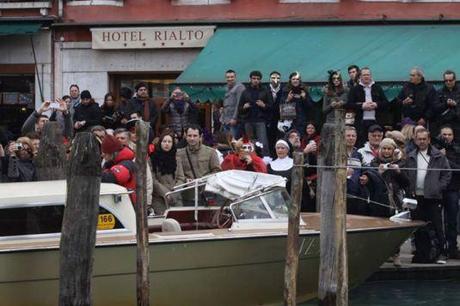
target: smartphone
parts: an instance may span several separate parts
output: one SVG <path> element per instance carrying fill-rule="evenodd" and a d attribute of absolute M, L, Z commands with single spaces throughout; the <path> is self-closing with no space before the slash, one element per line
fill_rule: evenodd
<path fill-rule="evenodd" d="M 50 108 L 53 109 L 57 109 L 61 106 L 58 105 L 60 104 L 56 102 L 52 102 L 51 104 L 50 102 Z"/>

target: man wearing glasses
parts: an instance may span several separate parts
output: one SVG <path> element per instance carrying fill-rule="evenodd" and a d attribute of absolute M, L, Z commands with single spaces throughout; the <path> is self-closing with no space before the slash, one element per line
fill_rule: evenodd
<path fill-rule="evenodd" d="M 459 143 L 460 139 L 460 125 L 457 123 L 460 118 L 460 105 L 458 105 L 460 102 L 460 89 L 456 82 L 456 75 L 454 71 L 448 70 L 443 73 L 444 87 L 439 91 L 439 106 L 440 108 L 433 120 L 434 121 L 431 130 L 435 135 L 439 135 L 439 129 L 441 126 L 450 125 L 453 129 L 455 137 L 455 142 Z"/>

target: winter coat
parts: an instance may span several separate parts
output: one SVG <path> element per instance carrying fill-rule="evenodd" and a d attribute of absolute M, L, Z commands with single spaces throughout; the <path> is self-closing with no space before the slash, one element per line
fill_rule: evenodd
<path fill-rule="evenodd" d="M 358 84 L 350 89 L 346 106 L 346 108 L 354 111 L 356 115 L 355 118 L 355 126 L 360 130 L 363 118 L 363 114 L 362 103 L 365 102 L 365 94 L 364 85 Z M 377 103 L 377 108 L 375 109 L 375 113 L 376 121 L 378 117 L 379 118 L 381 113 L 385 111 L 388 107 L 388 101 L 380 85 L 374 83 L 371 87 L 371 93 L 372 101 Z"/>
<path fill-rule="evenodd" d="M 460 169 L 460 145 L 454 141 L 450 143 L 445 143 L 442 139 L 438 138 L 433 140 L 433 144 L 436 148 L 440 149 L 444 148 L 446 152 L 446 156 L 449 162 L 450 169 Z M 452 171 L 452 177 L 450 182 L 446 190 L 455 191 L 460 191 L 460 172 Z"/>
<path fill-rule="evenodd" d="M 133 191 L 130 195 L 133 204 L 137 203 L 136 202 L 136 167 L 134 161 L 135 155 L 133 151 L 128 147 L 123 147 L 118 153 L 115 157 L 113 161 L 106 162 L 102 176 L 101 182 L 115 183 L 124 187 L 129 191 Z"/>
<path fill-rule="evenodd" d="M 422 118 L 427 119 L 431 119 L 435 110 L 438 106 L 438 97 L 435 89 L 432 85 L 427 83 L 424 81 L 421 83 L 416 85 L 412 83 L 405 83 L 402 89 L 397 98 L 398 102 L 401 103 L 403 117 L 408 117 L 416 122 Z M 402 103 L 407 97 L 411 97 L 414 101 L 412 104 L 404 105 Z"/>
<path fill-rule="evenodd" d="M 222 170 L 229 170 L 233 169 L 240 170 L 245 170 L 249 171 L 267 173 L 267 168 L 263 160 L 254 153 L 249 153 L 252 160 L 251 164 L 248 164 L 244 161 L 242 161 L 237 153 L 231 153 L 226 156 L 223 161 L 221 165 Z"/>
<path fill-rule="evenodd" d="M 371 163 L 371 162 L 377 155 L 377 153 L 372 150 L 370 146 L 369 142 L 366 142 L 364 146 L 357 151 L 362 155 L 363 159 L 363 164 L 367 166 Z"/>
<path fill-rule="evenodd" d="M 177 153 L 178 161 L 181 162 L 185 177 L 188 179 L 193 179 L 200 178 L 209 174 L 221 171 L 221 170 L 217 154 L 215 150 L 205 145 L 201 144 L 197 149 L 193 150 L 187 145 L 186 148 L 178 149 Z"/>
<path fill-rule="evenodd" d="M 176 171 L 174 175 L 170 174 L 162 174 L 157 170 L 152 170 L 153 182 L 153 191 L 152 204 L 155 214 L 163 214 L 165 210 L 170 206 L 168 205 L 177 206 L 182 206 L 182 200 L 180 194 L 175 194 L 174 199 L 173 197 L 174 202 L 170 203 L 166 203 L 165 197 L 166 193 L 172 191 L 174 186 L 179 185 L 185 183 L 185 178 L 182 166 L 182 164 L 178 158 L 177 163 Z"/>
<path fill-rule="evenodd" d="M 307 89 L 301 88 L 306 94 L 305 98 L 301 98 L 300 94 L 295 94 L 293 98 L 288 102 L 287 100 L 289 92 L 293 89 L 288 86 L 284 88 L 282 94 L 279 105 L 280 120 L 293 120 L 293 124 L 292 128 L 294 128 L 300 132 L 303 135 L 306 125 L 307 115 L 311 108 L 311 101 Z M 295 112 L 293 116 L 283 117 L 282 108 L 287 105 L 291 105 L 295 107 Z"/>
<path fill-rule="evenodd" d="M 405 171 L 400 170 L 400 173 L 391 169 L 389 169 L 380 174 L 380 175 L 385 183 L 387 189 L 388 197 L 386 204 L 390 205 L 394 209 L 402 209 L 402 200 L 406 190 L 408 189 L 410 184 L 409 179 Z M 378 167 L 382 164 L 387 164 L 387 162 L 382 160 L 377 156 L 370 164 L 371 167 Z M 404 160 L 398 160 L 390 163 L 391 164 L 395 164 L 399 166 L 399 168 L 404 168 L 405 164 Z"/>
<path fill-rule="evenodd" d="M 102 113 L 100 108 L 98 104 L 94 102 L 90 103 L 85 105 L 81 103 L 75 108 L 75 112 L 73 118 L 73 122 L 75 123 L 78 121 L 86 121 L 85 125 L 79 129 L 74 130 L 77 132 L 87 131 L 89 132 L 92 126 L 101 125 Z"/>
<path fill-rule="evenodd" d="M 428 168 L 424 183 L 424 198 L 431 199 L 442 199 L 442 191 L 446 190 L 450 182 L 452 176 L 451 171 L 441 171 L 437 170 L 431 171 L 428 169 L 450 169 L 449 163 L 447 159 L 439 150 L 432 146 L 429 146 L 428 153 L 430 157 Z M 406 170 L 410 183 L 409 194 L 415 196 L 417 172 L 417 170 Z M 408 154 L 406 161 L 406 168 L 417 168 L 417 155 L 420 150 L 416 149 Z"/>
<path fill-rule="evenodd" d="M 334 101 L 341 101 L 345 104 L 341 107 L 345 109 L 346 102 L 347 104 L 349 91 L 348 87 L 344 87 L 344 91 L 340 93 L 336 93 L 336 92 L 332 95 L 328 95 L 327 92 L 327 87 L 323 87 L 323 105 L 322 109 L 323 115 L 327 116 L 325 121 L 329 123 L 335 123 L 335 115 L 334 108 L 331 107 L 331 103 Z"/>
<path fill-rule="evenodd" d="M 7 172 L 7 178 L 9 182 L 22 182 L 37 181 L 35 165 L 32 160 L 22 160 L 14 156 L 7 156 L 3 158 L 3 166 Z"/>
<path fill-rule="evenodd" d="M 457 123 L 460 119 L 460 86 L 457 85 L 451 90 L 444 86 L 438 93 L 439 101 L 439 106 L 433 117 L 433 128 L 430 127 L 430 129 L 435 135 L 439 132 L 439 128 L 444 125 L 450 125 L 453 129 L 456 142 L 459 143 L 460 141 L 460 125 Z M 448 98 L 453 100 L 458 104 L 455 106 L 448 106 L 447 103 Z"/>
<path fill-rule="evenodd" d="M 134 97 L 128 101 L 125 111 L 128 118 L 133 113 L 140 113 L 144 120 L 149 122 L 152 129 L 155 129 L 155 125 L 158 117 L 158 112 L 156 107 L 154 103 L 151 99 L 147 99 L 145 100 Z M 144 103 L 148 103 L 149 105 L 149 118 L 144 118 Z"/>
<path fill-rule="evenodd" d="M 229 124 L 230 120 L 233 119 L 238 120 L 238 104 L 242 94 L 245 89 L 244 85 L 240 83 L 237 83 L 230 89 L 227 87 L 223 101 L 222 124 Z"/>
<path fill-rule="evenodd" d="M 177 133 L 181 135 L 184 128 L 188 126 L 192 123 L 195 123 L 196 119 L 195 117 L 196 111 L 196 106 L 188 99 L 183 101 L 184 104 L 182 112 L 177 108 L 174 100 L 168 99 L 163 105 L 161 109 L 162 113 L 167 113 L 169 116 L 169 124 L 172 129 Z"/>
<path fill-rule="evenodd" d="M 270 113 L 272 109 L 273 100 L 270 91 L 263 87 L 253 88 L 255 87 L 248 86 L 243 92 L 240 98 L 238 106 L 238 116 L 239 120 L 243 123 L 250 122 L 268 122 L 271 117 Z M 265 107 L 261 107 L 256 104 L 256 100 L 261 100 L 265 103 Z M 242 107 L 247 103 L 251 104 L 249 108 L 245 109 Z"/>

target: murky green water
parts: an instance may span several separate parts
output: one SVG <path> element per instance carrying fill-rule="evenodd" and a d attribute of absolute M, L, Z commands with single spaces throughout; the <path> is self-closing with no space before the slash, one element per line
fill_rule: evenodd
<path fill-rule="evenodd" d="M 427 306 L 460 306 L 460 280 L 418 281 L 388 281 L 368 282 L 351 291 L 350 293 L 349 306 L 416 306 L 420 305 Z M 316 301 L 305 303 L 301 306 L 314 306 L 318 305 Z"/>

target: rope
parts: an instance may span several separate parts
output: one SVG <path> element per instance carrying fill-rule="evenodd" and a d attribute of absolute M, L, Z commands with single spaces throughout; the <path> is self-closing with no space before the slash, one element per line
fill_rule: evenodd
<path fill-rule="evenodd" d="M 302 165 L 294 165 L 294 167 L 305 167 L 310 168 L 331 169 L 345 169 L 350 168 L 352 169 L 379 170 L 379 167 L 363 166 L 341 166 L 335 165 L 331 166 L 321 165 L 313 165 L 306 163 Z M 460 172 L 460 169 L 452 169 L 430 168 L 426 169 L 422 168 L 410 168 L 402 167 L 398 169 L 401 170 L 406 170 L 415 171 L 419 170 L 428 171 L 445 171 L 456 172 Z M 395 170 L 390 168 L 389 168 L 386 170 Z"/>
<path fill-rule="evenodd" d="M 368 202 L 366 203 L 370 203 L 381 206 L 388 208 L 394 209 L 395 208 L 389 205 L 374 201 L 371 200 L 367 198 L 368 199 L 360 197 L 349 194 L 347 194 L 347 198 L 350 198 L 362 200 Z"/>

